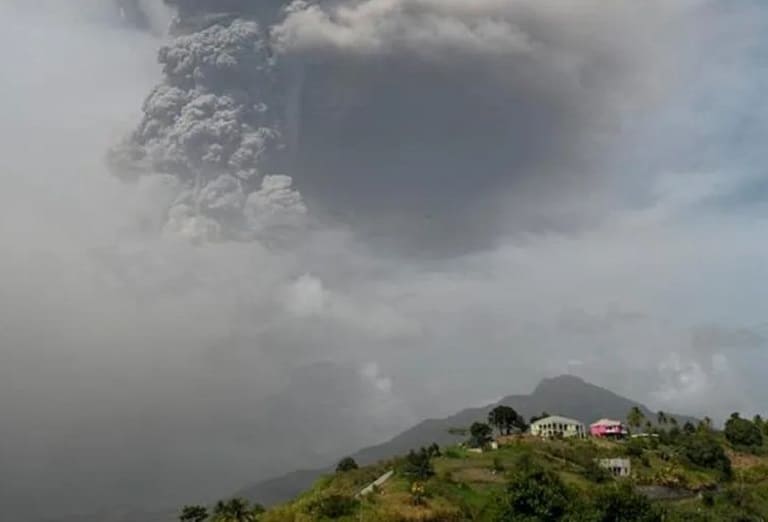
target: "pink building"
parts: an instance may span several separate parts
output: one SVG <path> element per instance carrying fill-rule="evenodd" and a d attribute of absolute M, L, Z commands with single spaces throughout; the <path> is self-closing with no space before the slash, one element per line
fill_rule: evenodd
<path fill-rule="evenodd" d="M 601 419 L 590 425 L 590 432 L 591 436 L 603 438 L 623 438 L 628 436 L 629 432 L 628 430 L 621 421 L 606 419 Z"/>

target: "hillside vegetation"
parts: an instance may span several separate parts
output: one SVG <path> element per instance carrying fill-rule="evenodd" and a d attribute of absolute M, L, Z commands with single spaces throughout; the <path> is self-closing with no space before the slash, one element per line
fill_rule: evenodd
<path fill-rule="evenodd" d="M 768 449 L 764 444 L 762 421 L 753 422 L 733 416 L 723 433 L 712 429 L 707 422 L 649 428 L 648 436 L 622 441 L 595 439 L 541 439 L 520 433 L 498 437 L 498 449 L 491 449 L 490 438 L 442 448 L 435 445 L 375 465 L 358 468 L 351 459 L 343 460 L 336 472 L 322 477 L 313 487 L 292 501 L 246 518 L 214 518 L 223 521 L 257 520 L 261 522 L 304 522 L 329 520 L 381 522 L 526 521 L 614 522 L 697 521 L 763 521 L 768 519 Z M 631 477 L 615 478 L 597 464 L 601 458 L 628 458 L 631 462 Z M 395 471 L 391 478 L 365 495 L 358 495 L 363 488 L 391 469 Z M 472 431 L 485 437 L 485 432 L 474 426 Z M 470 446 L 484 446 L 482 453 Z"/>

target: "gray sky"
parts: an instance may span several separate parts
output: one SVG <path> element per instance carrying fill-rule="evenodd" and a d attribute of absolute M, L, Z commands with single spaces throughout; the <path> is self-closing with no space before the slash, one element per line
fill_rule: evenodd
<path fill-rule="evenodd" d="M 126 183 L 111 175 L 104 162 L 107 151 L 137 128 L 146 95 L 165 78 L 156 59 L 165 38 L 123 27 L 113 10 L 82 0 L 1 3 L 0 158 L 0 402 L 0 430 L 0 505 L 73 511 L 106 505 L 165 506 L 216 498 L 264 476 L 325 463 L 336 456 L 387 438 L 413 422 L 530 389 L 541 377 L 570 372 L 660 409 L 722 418 L 737 409 L 752 414 L 765 407 L 766 248 L 765 109 L 766 8 L 755 3 L 689 2 L 552 2 L 484 0 L 370 0 L 333 7 L 298 6 L 272 32 L 271 51 L 291 69 L 277 80 L 288 96 L 258 98 L 292 116 L 263 120 L 293 137 L 282 169 L 232 181 L 217 170 L 204 170 L 205 222 L 189 212 L 188 175 L 199 143 L 226 137 L 229 155 L 248 140 L 219 132 L 229 124 L 226 104 L 215 127 L 206 116 L 168 125 L 153 144 L 183 146 L 175 164 L 152 165 L 137 181 Z M 249 227 L 237 240 L 208 240 L 197 233 L 201 225 Z M 199 103 L 199 87 L 214 76 L 169 99 Z M 159 9 L 150 16 L 155 28 L 166 27 L 168 15 Z"/>

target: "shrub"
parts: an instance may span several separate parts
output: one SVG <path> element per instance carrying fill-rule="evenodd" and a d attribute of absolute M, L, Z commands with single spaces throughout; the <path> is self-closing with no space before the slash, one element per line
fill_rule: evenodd
<path fill-rule="evenodd" d="M 592 460 L 585 467 L 583 472 L 583 476 L 589 480 L 596 483 L 603 483 L 609 481 L 611 477 L 610 473 L 606 469 L 599 465 L 596 461 Z"/>
<path fill-rule="evenodd" d="M 514 475 L 507 489 L 506 495 L 501 500 L 502 504 L 498 518 L 498 522 L 512 522 L 534 520 L 559 521 L 567 513 L 571 498 L 570 493 L 559 477 L 554 473 L 535 467 L 530 467 Z"/>
<path fill-rule="evenodd" d="M 401 467 L 401 473 L 414 479 L 423 481 L 426 480 L 435 474 L 430 459 L 430 451 L 426 448 L 422 447 L 418 452 L 411 450 L 405 459 Z"/>
<path fill-rule="evenodd" d="M 618 521 L 645 522 L 660 522 L 664 519 L 662 512 L 652 504 L 647 497 L 637 492 L 628 484 L 623 484 L 603 489 L 598 495 L 595 502 L 597 515 L 593 520 L 597 522 L 614 522 Z"/>
<path fill-rule="evenodd" d="M 459 449 L 455 448 L 450 448 L 446 450 L 445 449 L 444 455 L 446 458 L 455 459 L 463 458 L 465 456 L 464 455 Z"/>
<path fill-rule="evenodd" d="M 686 438 L 682 445 L 682 455 L 691 463 L 698 466 L 719 471 L 728 478 L 731 474 L 731 464 L 721 445 L 712 436 L 707 434 L 700 433 Z"/>
<path fill-rule="evenodd" d="M 738 413 L 734 413 L 725 425 L 725 434 L 727 441 L 736 446 L 743 446 L 748 447 L 757 446 L 761 446 L 763 442 L 763 437 L 759 427 L 753 422 L 749 420 L 741 418 Z"/>
<path fill-rule="evenodd" d="M 357 500 L 349 496 L 338 494 L 332 494 L 327 496 L 319 498 L 310 504 L 309 509 L 310 513 L 318 517 L 333 518 L 338 518 L 352 514 L 359 504 Z"/>
<path fill-rule="evenodd" d="M 636 439 L 631 439 L 625 446 L 625 454 L 628 456 L 638 458 L 642 456 L 644 451 L 644 444 L 640 441 Z"/>

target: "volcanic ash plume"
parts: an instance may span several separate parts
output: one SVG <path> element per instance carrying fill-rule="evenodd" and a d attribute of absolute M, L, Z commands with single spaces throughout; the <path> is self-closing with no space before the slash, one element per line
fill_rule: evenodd
<path fill-rule="evenodd" d="M 296 225 L 307 212 L 301 197 L 293 188 L 291 177 L 281 175 L 284 151 L 282 122 L 283 104 L 276 92 L 277 70 L 266 33 L 256 21 L 237 17 L 237 13 L 213 19 L 205 18 L 210 25 L 196 32 L 180 35 L 159 51 L 159 60 L 163 67 L 164 79 L 148 96 L 143 107 L 144 116 L 139 126 L 126 141 L 110 153 L 110 163 L 117 174 L 128 179 L 155 174 L 171 174 L 177 182 L 178 194 L 170 207 L 166 229 L 197 240 L 230 239 L 251 239 L 269 232 L 272 226 Z M 182 10 L 176 23 L 191 23 L 194 17 L 182 17 L 187 12 Z"/>

